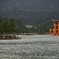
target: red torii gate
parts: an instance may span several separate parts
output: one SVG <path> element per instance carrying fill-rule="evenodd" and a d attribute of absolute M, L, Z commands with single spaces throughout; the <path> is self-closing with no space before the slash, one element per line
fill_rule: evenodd
<path fill-rule="evenodd" d="M 58 34 L 59 36 L 59 20 L 52 20 L 53 22 L 53 28 L 50 28 L 50 35 L 55 34 L 53 35 L 57 35 Z"/>

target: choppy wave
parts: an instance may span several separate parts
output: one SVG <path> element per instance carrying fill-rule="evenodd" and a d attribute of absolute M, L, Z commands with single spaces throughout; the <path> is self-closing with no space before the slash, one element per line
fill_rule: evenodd
<path fill-rule="evenodd" d="M 37 36 L 22 36 L 22 39 L 20 40 L 14 40 L 16 41 L 11 40 L 7 40 L 3 41 L 4 40 L 0 41 L 0 59 L 59 59 L 59 40 L 58 39 L 59 37 L 55 36 L 56 37 L 47 35 L 41 36 L 43 35 L 37 35 L 39 36 L 35 35 Z M 49 38 L 48 39 L 48 37 L 49 37 Z M 52 39 L 53 39 L 53 40 L 52 41 Z"/>

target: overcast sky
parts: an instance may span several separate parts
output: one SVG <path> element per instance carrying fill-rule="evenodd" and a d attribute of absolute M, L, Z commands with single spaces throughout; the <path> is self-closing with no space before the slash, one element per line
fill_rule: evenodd
<path fill-rule="evenodd" d="M 0 0 L 0 12 L 1 10 L 4 11 L 11 10 L 9 11 L 16 10 L 43 10 L 50 9 L 54 10 L 55 9 L 59 10 L 59 0 Z"/>

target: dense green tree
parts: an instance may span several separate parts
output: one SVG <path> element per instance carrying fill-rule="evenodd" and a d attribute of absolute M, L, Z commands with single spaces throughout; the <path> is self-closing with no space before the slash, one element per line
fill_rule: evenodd
<path fill-rule="evenodd" d="M 20 19 L 17 19 L 15 23 L 17 28 L 17 33 L 22 33 L 27 32 L 27 29 L 23 23 Z"/>
<path fill-rule="evenodd" d="M 8 33 L 12 32 L 15 32 L 16 28 L 16 25 L 14 24 L 15 23 L 9 20 L 8 20 L 4 22 L 3 25 L 3 32 L 10 32 Z"/>
<path fill-rule="evenodd" d="M 30 28 L 30 32 L 35 33 L 37 32 L 37 30 L 36 26 L 34 26 Z"/>
<path fill-rule="evenodd" d="M 13 32 L 21 33 L 28 32 L 28 30 L 20 19 L 13 19 L 12 17 L 8 17 L 2 18 L 4 17 L 0 16 L 0 33 L 3 32 L 10 32 L 8 33 Z"/>
<path fill-rule="evenodd" d="M 4 32 L 3 31 L 3 22 L 4 21 L 0 20 L 0 33 Z"/>
<path fill-rule="evenodd" d="M 39 34 L 45 34 L 47 31 L 48 30 L 46 24 L 44 23 L 42 23 L 38 25 L 37 28 Z"/>

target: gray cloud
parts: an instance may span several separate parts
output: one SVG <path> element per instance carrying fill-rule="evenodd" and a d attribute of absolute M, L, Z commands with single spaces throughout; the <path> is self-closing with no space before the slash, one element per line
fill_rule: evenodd
<path fill-rule="evenodd" d="M 4 9 L 2 10 L 6 9 L 4 10 L 15 10 L 13 9 L 17 10 L 21 10 L 19 9 L 24 10 L 41 10 L 52 9 L 56 9 L 54 8 L 58 9 L 59 5 L 59 0 L 0 0 L 0 10 Z"/>

